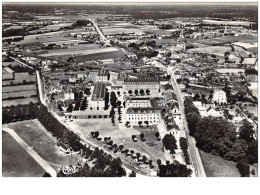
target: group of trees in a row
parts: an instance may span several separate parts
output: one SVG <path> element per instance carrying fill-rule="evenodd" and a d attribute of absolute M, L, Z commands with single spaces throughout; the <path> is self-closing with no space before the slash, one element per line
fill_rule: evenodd
<path fill-rule="evenodd" d="M 62 170 L 58 173 L 58 177 L 121 177 L 126 175 L 125 169 L 122 166 L 122 162 L 119 158 L 113 159 L 111 155 L 104 152 L 103 150 L 96 147 L 95 150 L 91 150 L 89 147 L 83 146 L 82 151 L 84 157 L 90 161 L 94 162 L 94 167 L 90 167 L 86 162 L 83 166 L 78 172 L 66 175 L 62 172 Z"/>
<path fill-rule="evenodd" d="M 145 93 L 148 95 L 150 95 L 150 91 L 151 90 L 147 89 L 144 91 L 142 88 L 140 91 L 136 90 L 134 92 L 135 95 L 141 94 L 139 95 L 145 95 Z M 132 95 L 130 94 L 133 94 L 133 92 L 134 91 L 130 90 L 129 89 L 128 94 Z"/>
<path fill-rule="evenodd" d="M 190 177 L 192 173 L 192 170 L 188 168 L 187 167 L 186 165 L 182 164 L 181 164 L 177 161 L 173 161 L 175 162 L 171 163 L 168 161 L 167 160 L 166 165 L 158 164 L 159 166 L 159 171 L 157 175 L 160 177 Z"/>
<path fill-rule="evenodd" d="M 94 168 L 89 171 L 91 172 L 80 172 L 81 176 L 105 176 L 116 177 L 125 175 L 125 170 L 121 167 L 122 163 L 120 159 L 116 159 L 108 158 L 109 162 L 103 160 L 108 157 L 105 155 L 104 151 L 97 148 L 93 151 L 92 151 L 87 147 L 80 142 L 80 138 L 73 132 L 69 130 L 63 125 L 53 116 L 49 113 L 47 108 L 43 105 L 37 106 L 39 105 L 31 103 L 27 105 L 12 106 L 8 109 L 3 109 L 3 123 L 13 122 L 15 120 L 23 120 L 28 119 L 37 118 L 46 129 L 48 131 L 55 137 L 60 141 L 68 143 L 71 148 L 75 151 L 79 151 L 82 149 L 83 153 L 87 158 L 93 153 L 92 158 L 97 158 Z M 110 166 L 105 172 L 102 165 L 99 165 L 104 162 Z"/>
<path fill-rule="evenodd" d="M 239 129 L 238 134 L 236 131 L 236 127 L 225 119 L 221 117 L 205 117 L 201 118 L 199 114 L 198 110 L 193 104 L 191 98 L 186 98 L 184 102 L 185 108 L 185 112 L 188 124 L 190 135 L 194 136 L 196 140 L 196 144 L 198 148 L 206 152 L 221 156 L 225 159 L 230 160 L 236 162 L 247 162 L 245 163 L 253 164 L 258 162 L 258 144 L 254 137 L 254 130 L 252 124 L 246 120 L 243 121 L 243 125 Z"/>
<path fill-rule="evenodd" d="M 180 137 L 179 142 L 180 142 L 180 146 L 183 152 L 185 161 L 187 165 L 188 164 L 189 166 L 190 162 L 190 158 L 188 152 L 188 142 L 186 138 L 182 137 Z"/>
<path fill-rule="evenodd" d="M 3 108 L 2 115 L 2 122 L 4 123 L 8 123 L 17 121 L 21 121 L 31 119 L 37 118 L 36 117 L 37 104 L 31 102 L 28 104 L 24 105 L 20 105 L 20 104 L 16 106 L 13 105 L 7 108 Z"/>
<path fill-rule="evenodd" d="M 10 97 L 2 98 L 2 102 L 4 100 L 15 100 L 19 99 L 30 98 L 37 97 L 36 93 L 35 95 L 30 95 L 29 97 L 23 96 Z"/>

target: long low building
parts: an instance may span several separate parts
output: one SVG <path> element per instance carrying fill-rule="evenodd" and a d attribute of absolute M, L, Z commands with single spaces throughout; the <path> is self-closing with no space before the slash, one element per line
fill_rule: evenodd
<path fill-rule="evenodd" d="M 96 119 L 109 118 L 110 116 L 110 110 L 91 110 L 86 111 L 73 111 L 69 113 L 65 113 L 63 114 L 67 117 L 71 117 L 71 119 Z"/>
<path fill-rule="evenodd" d="M 127 121 L 129 121 L 130 125 L 139 125 L 140 120 L 142 124 L 145 125 L 147 120 L 149 125 L 157 125 L 159 124 L 161 109 L 155 108 L 128 108 L 126 113 L 127 117 Z"/>

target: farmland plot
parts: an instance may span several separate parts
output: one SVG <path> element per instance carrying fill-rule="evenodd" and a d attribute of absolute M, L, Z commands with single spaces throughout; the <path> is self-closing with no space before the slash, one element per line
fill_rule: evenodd
<path fill-rule="evenodd" d="M 209 54 L 214 54 L 218 56 L 223 57 L 225 52 L 230 52 L 231 54 L 231 47 L 227 46 L 212 46 L 208 47 L 204 47 L 198 48 L 190 49 L 186 52 L 193 53 L 197 53 L 195 52 Z"/>
<path fill-rule="evenodd" d="M 5 99 L 3 98 L 14 97 L 22 97 L 20 96 L 27 97 L 31 97 L 33 95 L 37 95 L 37 91 L 35 90 L 23 90 L 25 91 L 10 92 L 6 93 L 2 93 L 2 98 Z"/>
<path fill-rule="evenodd" d="M 13 86 L 3 87 L 2 90 L 3 93 L 13 92 L 22 91 L 36 90 L 36 85 L 34 84 L 30 85 L 23 85 Z"/>

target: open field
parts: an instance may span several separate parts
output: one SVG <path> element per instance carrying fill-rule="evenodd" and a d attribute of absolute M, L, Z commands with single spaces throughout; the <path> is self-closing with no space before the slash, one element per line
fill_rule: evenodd
<path fill-rule="evenodd" d="M 81 44 L 77 45 L 73 47 L 65 49 L 57 49 L 47 50 L 47 52 L 51 54 L 54 53 L 59 53 L 57 52 L 61 53 L 66 52 L 64 53 L 71 51 L 89 50 L 98 49 L 99 47 L 99 45 L 95 44 Z"/>
<path fill-rule="evenodd" d="M 39 102 L 38 101 L 38 98 L 36 97 L 34 98 L 26 98 L 22 99 L 10 100 L 6 100 L 2 101 L 2 107 L 7 107 L 8 105 L 8 107 L 13 105 L 15 106 L 19 104 L 23 105 L 24 104 L 29 104 L 30 102 L 35 103 Z"/>
<path fill-rule="evenodd" d="M 202 160 L 206 173 L 207 177 L 240 177 L 240 174 L 237 168 L 236 167 L 236 163 L 231 161 L 228 161 L 218 156 L 212 155 L 212 154 L 201 151 L 200 152 Z"/>
<path fill-rule="evenodd" d="M 20 85 L 14 86 L 2 87 L 2 93 L 10 92 L 21 91 L 27 90 L 25 91 L 31 90 L 35 90 L 37 89 L 35 84 L 31 84 L 33 85 Z"/>
<path fill-rule="evenodd" d="M 232 44 L 239 46 L 246 48 L 246 49 L 256 47 L 258 46 L 258 43 L 257 42 L 253 43 L 249 43 L 239 42 L 235 42 Z"/>
<path fill-rule="evenodd" d="M 76 51 L 71 51 L 73 50 L 67 51 L 62 51 L 61 49 L 61 51 L 46 53 L 47 54 L 42 54 L 39 56 L 50 57 L 48 56 L 53 56 L 70 55 L 87 55 L 103 53 L 110 52 L 118 51 L 118 49 L 112 47 L 109 47 L 105 48 L 89 49 L 84 49 Z"/>
<path fill-rule="evenodd" d="M 45 172 L 43 168 L 21 147 L 8 133 L 3 131 L 2 134 L 2 173 L 4 177 L 42 177 Z"/>
<path fill-rule="evenodd" d="M 108 52 L 98 53 L 93 54 L 78 56 L 74 57 L 75 61 L 79 62 L 95 60 L 107 59 L 116 58 L 120 58 L 126 55 L 124 52 L 120 51 L 112 51 Z"/>
<path fill-rule="evenodd" d="M 219 37 L 211 39 L 205 39 L 193 41 L 195 42 L 209 45 L 220 44 L 229 43 L 238 42 L 249 43 L 253 43 L 257 42 L 257 36 L 249 35 L 243 35 L 239 36 L 231 36 Z"/>
<path fill-rule="evenodd" d="M 186 52 L 190 53 L 194 53 L 198 52 L 199 53 L 214 54 L 217 56 L 224 57 L 224 54 L 227 50 L 227 52 L 231 52 L 231 48 L 228 46 L 211 46 L 209 47 L 205 47 L 190 49 Z"/>
<path fill-rule="evenodd" d="M 58 171 L 61 166 L 64 166 L 75 165 L 79 156 L 75 154 L 71 156 L 64 153 L 60 151 L 59 147 L 57 147 L 57 141 L 41 124 L 37 119 L 33 119 L 35 120 L 31 120 L 25 121 L 12 123 L 8 124 L 8 127 L 12 129 L 28 144 L 33 147 L 34 150 L 44 159 L 57 171 Z"/>
<path fill-rule="evenodd" d="M 2 93 L 2 98 L 15 97 L 20 97 L 22 96 L 27 97 L 31 97 L 32 95 L 36 95 L 37 93 L 37 91 L 35 90 L 24 90 L 22 91 L 10 92 L 6 93 Z"/>
<path fill-rule="evenodd" d="M 246 25 L 250 26 L 249 25 L 254 23 L 255 22 L 240 21 L 226 21 L 210 20 L 203 20 L 203 23 L 209 24 L 213 24 L 228 25 L 238 25 L 238 26 L 242 25 Z"/>

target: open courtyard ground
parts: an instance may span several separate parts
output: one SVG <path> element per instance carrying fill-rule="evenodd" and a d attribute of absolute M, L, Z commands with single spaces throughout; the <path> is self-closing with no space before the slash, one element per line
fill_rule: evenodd
<path fill-rule="evenodd" d="M 122 123 L 118 123 L 117 116 L 115 119 L 117 125 L 113 126 L 110 118 L 108 119 L 96 120 L 98 119 L 78 119 L 71 121 L 73 122 L 68 122 L 68 126 L 84 138 L 102 146 L 104 145 L 104 141 L 97 141 L 91 137 L 90 132 L 95 131 L 99 131 L 100 138 L 109 137 L 112 139 L 114 144 L 120 145 L 123 144 L 125 149 L 134 150 L 136 154 L 138 151 L 142 155 L 146 155 L 150 159 L 152 159 L 154 163 L 159 159 L 165 160 L 165 155 L 162 149 L 163 147 L 162 142 L 156 140 L 155 133 L 158 131 L 156 126 L 144 127 L 132 127 L 128 128 Z M 144 142 L 141 141 L 140 136 L 141 133 L 145 133 L 144 134 L 146 141 Z M 138 141 L 134 142 L 132 139 L 132 135 L 136 135 Z"/>
<path fill-rule="evenodd" d="M 206 173 L 207 177 L 240 177 L 240 174 L 237 168 L 236 167 L 236 163 L 231 161 L 228 161 L 218 156 L 208 153 L 201 151 L 200 152 L 202 160 Z"/>
<path fill-rule="evenodd" d="M 76 164 L 78 159 L 80 159 L 79 155 L 75 154 L 71 155 L 67 155 L 61 151 L 60 150 L 60 149 L 57 145 L 57 141 L 41 124 L 37 119 L 33 119 L 35 120 L 31 120 L 25 121 L 12 123 L 8 124 L 8 127 L 14 130 L 28 145 L 32 146 L 35 151 L 44 159 L 57 171 L 63 166 L 75 165 Z"/>
<path fill-rule="evenodd" d="M 21 147 L 8 133 L 3 131 L 2 134 L 2 173 L 4 177 L 42 177 L 45 172 L 43 168 Z"/>

